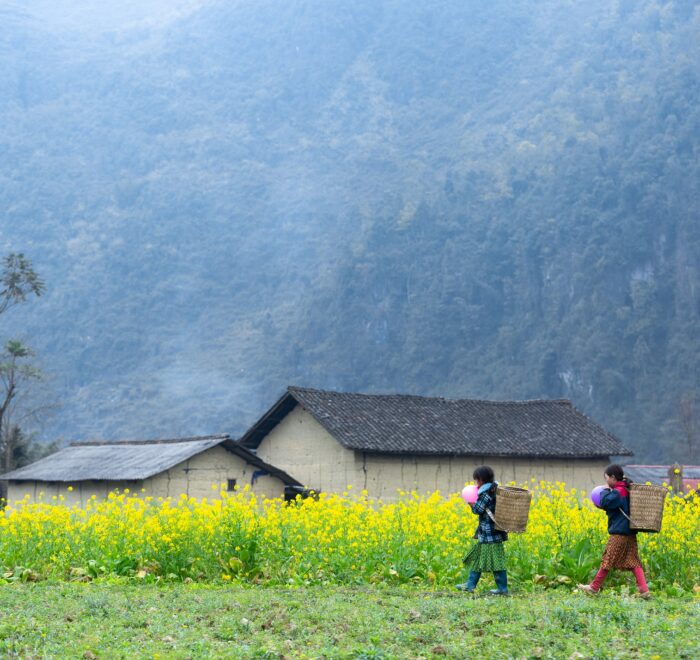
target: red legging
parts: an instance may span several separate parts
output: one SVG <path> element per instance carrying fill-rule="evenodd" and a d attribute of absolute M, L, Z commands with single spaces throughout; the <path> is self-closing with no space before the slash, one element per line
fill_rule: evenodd
<path fill-rule="evenodd" d="M 645 578 L 643 567 L 639 566 L 632 570 L 635 577 L 638 588 L 641 593 L 648 592 L 648 587 Z M 599 591 L 609 572 L 607 569 L 600 568 L 593 581 L 590 585 L 595 591 Z"/>

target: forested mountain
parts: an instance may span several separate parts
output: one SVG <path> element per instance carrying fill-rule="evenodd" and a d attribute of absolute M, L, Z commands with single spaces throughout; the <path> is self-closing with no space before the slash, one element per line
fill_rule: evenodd
<path fill-rule="evenodd" d="M 180 0 L 104 3 L 69 0 L 0 2 L 0 253 L 25 252 L 48 285 L 46 296 L 3 317 L 2 335 L 17 335 L 35 348 L 60 406 L 40 431 L 45 439 L 143 437 L 242 431 L 291 383 L 339 390 L 488 398 L 566 397 L 636 450 L 638 460 L 689 460 L 688 425 L 679 424 L 679 402 L 697 401 L 700 358 L 700 0 L 492 0 L 441 0 L 428 4 L 395 0 Z"/>

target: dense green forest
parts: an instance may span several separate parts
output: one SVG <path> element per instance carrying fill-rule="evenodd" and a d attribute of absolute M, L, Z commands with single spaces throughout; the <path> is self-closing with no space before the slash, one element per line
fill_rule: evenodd
<path fill-rule="evenodd" d="M 2 336 L 14 335 L 34 348 L 58 406 L 37 430 L 45 440 L 168 436 L 214 432 L 241 433 L 290 383 L 329 389 L 502 399 L 566 397 L 634 448 L 637 461 L 692 460 L 700 421 L 700 0 L 492 0 L 441 0 L 423 5 L 395 0 L 256 0 L 126 0 L 109 8 L 93 0 L 20 0 L 0 4 L 0 253 L 25 252 L 48 286 L 44 297 L 2 318 Z"/>

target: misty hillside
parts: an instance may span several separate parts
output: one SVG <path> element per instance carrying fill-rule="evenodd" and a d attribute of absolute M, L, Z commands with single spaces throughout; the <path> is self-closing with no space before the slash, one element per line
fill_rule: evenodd
<path fill-rule="evenodd" d="M 580 3 L 545 0 L 445 0 L 427 4 L 371 0 L 327 2 L 264 0 L 130 0 L 108 10 L 95 0 L 0 2 L 0 254 L 23 250 L 49 285 L 45 296 L 2 316 L 2 336 L 18 335 L 34 347 L 60 407 L 39 430 L 45 439 L 149 437 L 244 431 L 290 383 L 329 389 L 486 398 L 566 397 L 636 450 L 639 460 L 687 460 L 690 455 L 677 419 L 680 400 L 698 393 L 700 357 L 700 1 L 596 0 Z"/>

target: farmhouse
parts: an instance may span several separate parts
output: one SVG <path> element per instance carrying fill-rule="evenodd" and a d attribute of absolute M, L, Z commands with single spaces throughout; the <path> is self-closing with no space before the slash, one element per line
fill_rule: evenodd
<path fill-rule="evenodd" d="M 28 494 L 36 500 L 42 492 L 44 501 L 63 495 L 67 504 L 78 503 L 83 504 L 94 495 L 101 499 L 113 490 L 140 492 L 142 488 L 146 495 L 167 497 L 185 495 L 197 497 L 217 497 L 220 489 L 213 490 L 212 485 L 223 486 L 228 490 L 249 485 L 258 496 L 278 497 L 299 492 L 301 484 L 286 473 L 265 462 L 226 435 L 217 435 L 169 440 L 154 440 L 75 443 L 39 461 L 1 476 L 8 484 L 8 502 L 12 503 Z"/>
<path fill-rule="evenodd" d="M 397 490 L 428 492 L 439 490 L 445 493 L 460 491 L 478 464 L 490 464 L 501 482 L 524 482 L 531 478 L 565 482 L 569 486 L 588 489 L 600 483 L 603 470 L 613 457 L 632 454 L 616 438 L 589 419 L 566 400 L 505 401 L 501 402 L 466 399 L 454 400 L 419 396 L 358 394 L 289 387 L 282 397 L 246 432 L 239 442 L 266 462 L 271 462 L 293 475 L 307 487 L 328 492 L 342 492 L 349 485 L 357 490 L 366 489 L 371 496 L 389 500 L 397 498 Z"/>

